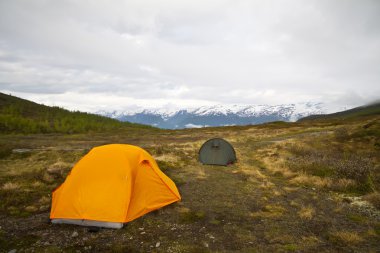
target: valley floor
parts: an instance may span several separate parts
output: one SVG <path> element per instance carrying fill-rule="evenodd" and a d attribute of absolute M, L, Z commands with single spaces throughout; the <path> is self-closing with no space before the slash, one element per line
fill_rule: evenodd
<path fill-rule="evenodd" d="M 257 126 L 193 129 L 177 131 L 165 131 L 112 133 L 81 135 L 33 135 L 27 136 L 7 135 L 0 138 L 0 252 L 7 252 L 15 248 L 19 252 L 221 252 L 380 252 L 380 222 L 379 201 L 379 153 L 378 138 L 379 118 L 364 121 L 341 124 L 321 124 L 317 125 L 276 123 Z M 75 162 L 93 147 L 110 143 L 127 143 L 143 147 L 155 157 L 160 167 L 177 185 L 182 196 L 182 201 L 148 214 L 128 224 L 120 230 L 104 229 L 93 231 L 84 227 L 68 225 L 53 225 L 49 223 L 51 191 L 61 183 Z M 236 164 L 226 167 L 201 165 L 197 160 L 197 152 L 203 142 L 212 137 L 223 137 L 235 147 L 238 159 Z M 359 174 L 339 170 L 341 164 L 361 169 Z"/>

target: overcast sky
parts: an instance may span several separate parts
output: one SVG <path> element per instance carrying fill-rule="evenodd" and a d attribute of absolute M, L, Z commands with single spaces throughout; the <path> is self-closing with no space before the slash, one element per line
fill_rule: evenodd
<path fill-rule="evenodd" d="M 87 111 L 160 107 L 192 107 L 200 105 L 223 104 L 278 104 L 311 101 L 328 103 L 332 108 L 361 105 L 380 98 L 380 0 L 358 0 L 260 0 L 217 0 L 213 1 L 199 0 L 141 0 L 131 1 L 113 0 L 96 1 L 0 0 L 0 91 L 47 104 Z"/>

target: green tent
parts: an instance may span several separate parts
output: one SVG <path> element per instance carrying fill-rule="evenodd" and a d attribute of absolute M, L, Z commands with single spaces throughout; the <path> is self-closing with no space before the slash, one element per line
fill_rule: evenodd
<path fill-rule="evenodd" d="M 215 165 L 221 165 L 225 166 L 232 163 L 236 162 L 236 154 L 234 149 L 230 143 L 223 139 L 219 138 L 214 138 L 205 142 L 202 146 L 199 151 L 199 160 L 202 164 Z"/>

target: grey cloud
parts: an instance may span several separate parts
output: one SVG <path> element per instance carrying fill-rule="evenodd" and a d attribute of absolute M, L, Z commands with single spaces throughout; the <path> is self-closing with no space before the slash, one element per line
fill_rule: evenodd
<path fill-rule="evenodd" d="M 327 102 L 344 105 L 358 105 L 374 99 L 375 94 L 380 94 L 380 30 L 379 1 L 330 0 L 244 1 L 169 1 L 97 1 L 93 2 L 73 1 L 32 1 L 2 0 L 0 6 L 0 90 L 30 93 L 35 98 L 44 93 L 63 94 L 75 93 L 86 94 L 103 94 L 113 104 L 115 94 L 133 103 L 138 100 L 149 99 L 150 105 L 175 102 L 185 104 L 196 103 L 277 103 L 281 101 L 298 102 L 308 100 Z"/>

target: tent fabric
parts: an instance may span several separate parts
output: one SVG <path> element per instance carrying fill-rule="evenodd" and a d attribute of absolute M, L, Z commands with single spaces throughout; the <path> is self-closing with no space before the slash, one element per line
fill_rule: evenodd
<path fill-rule="evenodd" d="M 199 160 L 202 164 L 213 165 L 226 165 L 234 163 L 237 160 L 235 151 L 231 144 L 225 140 L 220 138 L 214 138 L 205 142 L 202 146 L 199 151 Z"/>
<path fill-rule="evenodd" d="M 55 190 L 52 195 L 52 206 L 50 216 L 51 219 L 57 219 L 57 223 L 63 222 L 68 219 L 71 220 L 83 220 L 103 222 L 124 223 L 131 221 L 147 213 L 180 200 L 181 198 L 175 183 L 161 171 L 153 158 L 144 150 L 136 146 L 121 144 L 111 144 L 94 148 L 75 165 L 67 177 L 64 183 Z"/>
<path fill-rule="evenodd" d="M 54 224 L 68 224 L 84 226 L 89 227 L 95 227 L 110 228 L 119 229 L 123 227 L 124 223 L 118 222 L 111 222 L 97 221 L 81 219 L 52 219 L 51 223 L 52 222 Z"/>

